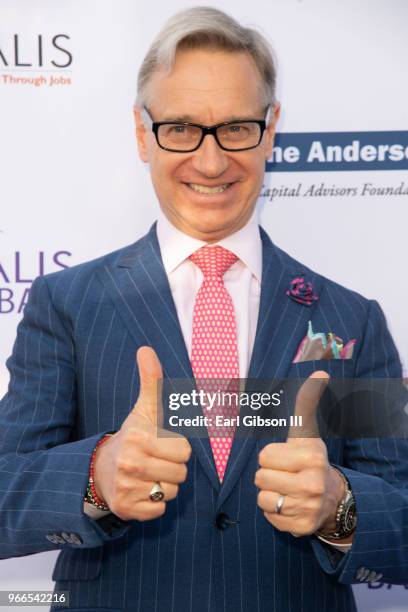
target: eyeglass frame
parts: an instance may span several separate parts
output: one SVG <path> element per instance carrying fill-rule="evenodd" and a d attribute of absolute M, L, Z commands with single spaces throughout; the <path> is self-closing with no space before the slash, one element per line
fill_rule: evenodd
<path fill-rule="evenodd" d="M 157 144 L 161 149 L 169 152 L 182 153 L 190 153 L 199 149 L 204 139 L 208 134 L 213 135 L 219 147 L 223 150 L 230 152 L 246 151 L 258 147 L 261 142 L 263 135 L 268 124 L 269 116 L 270 106 L 269 104 L 265 111 L 265 119 L 260 120 L 256 119 L 246 119 L 223 122 L 209 126 L 196 123 L 172 121 L 167 121 L 155 122 L 152 118 L 146 106 L 142 109 L 150 121 L 153 133 L 154 133 Z M 260 129 L 260 135 L 258 143 L 249 147 L 234 149 L 224 147 L 220 142 L 216 132 L 219 127 L 236 124 L 239 123 L 255 123 L 259 125 Z M 191 149 L 181 150 L 167 148 L 160 144 L 158 135 L 158 131 L 161 125 L 176 125 L 197 127 L 201 129 L 201 138 L 197 146 Z"/>

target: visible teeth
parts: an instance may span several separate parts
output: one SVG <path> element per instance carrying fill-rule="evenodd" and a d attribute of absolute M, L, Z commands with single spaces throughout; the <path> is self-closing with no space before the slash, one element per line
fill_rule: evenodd
<path fill-rule="evenodd" d="M 209 194 L 222 193 L 228 186 L 229 188 L 229 183 L 222 185 L 214 187 L 204 186 L 205 185 L 195 184 L 189 183 L 189 186 L 195 191 L 201 193 Z"/>

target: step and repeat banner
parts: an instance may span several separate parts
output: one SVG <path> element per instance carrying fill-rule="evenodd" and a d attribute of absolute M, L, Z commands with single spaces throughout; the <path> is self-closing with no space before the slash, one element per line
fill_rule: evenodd
<path fill-rule="evenodd" d="M 132 112 L 137 71 L 147 48 L 165 20 L 177 10 L 196 4 L 182 1 L 88 0 L 0 0 L 0 397 L 6 392 L 9 376 L 5 365 L 34 278 L 96 257 L 137 240 L 155 220 L 158 208 L 147 169 L 137 157 Z M 220 0 L 215 4 L 248 25 L 257 26 L 272 42 L 277 55 L 279 75 L 278 97 L 283 107 L 272 159 L 266 165 L 265 181 L 259 198 L 260 220 L 273 239 L 282 249 L 334 280 L 380 302 L 408 374 L 408 347 L 406 257 L 408 213 L 408 86 L 406 76 L 408 3 L 404 0 Z M 0 561 L 0 589 L 50 589 L 55 552 Z M 401 612 L 408 609 L 408 587 L 376 583 L 354 587 L 361 612 Z"/>

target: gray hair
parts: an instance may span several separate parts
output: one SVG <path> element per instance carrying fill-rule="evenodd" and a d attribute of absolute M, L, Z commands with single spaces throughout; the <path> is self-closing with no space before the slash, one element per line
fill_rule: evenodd
<path fill-rule="evenodd" d="M 135 105 L 141 107 L 149 105 L 149 86 L 153 75 L 159 68 L 170 72 L 173 66 L 177 50 L 181 49 L 212 48 L 235 52 L 246 52 L 252 57 L 259 71 L 261 78 L 263 100 L 265 107 L 276 103 L 276 68 L 273 49 L 270 44 L 262 34 L 254 29 L 241 26 L 234 18 L 222 11 L 211 7 L 199 6 L 180 11 L 169 19 L 153 42 L 144 59 L 140 68 L 137 81 L 137 95 Z"/>

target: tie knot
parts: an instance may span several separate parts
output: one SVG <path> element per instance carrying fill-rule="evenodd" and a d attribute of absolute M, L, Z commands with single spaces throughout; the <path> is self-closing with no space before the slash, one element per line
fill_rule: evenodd
<path fill-rule="evenodd" d="M 196 265 L 200 268 L 205 278 L 210 277 L 222 278 L 225 273 L 238 258 L 234 253 L 218 245 L 212 246 L 206 246 L 202 247 L 192 254 L 189 258 Z"/>

